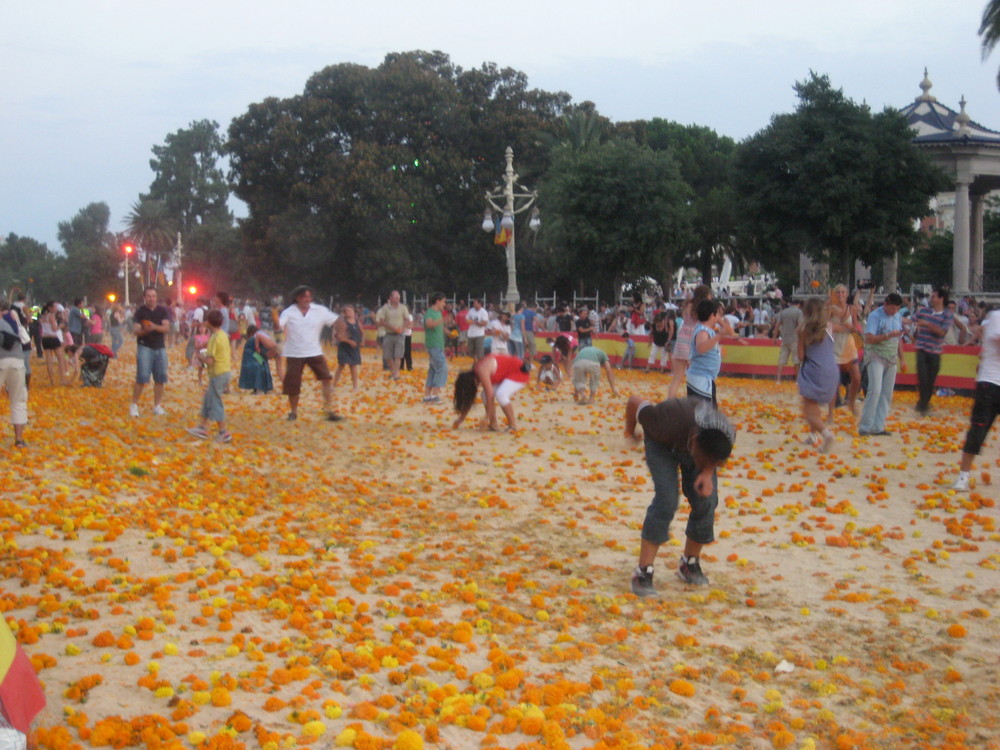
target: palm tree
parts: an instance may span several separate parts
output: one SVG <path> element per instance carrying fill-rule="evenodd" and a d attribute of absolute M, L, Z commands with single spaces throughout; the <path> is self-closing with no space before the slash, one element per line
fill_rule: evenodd
<path fill-rule="evenodd" d="M 152 258 L 171 252 L 175 234 L 174 223 L 168 215 L 166 206 L 163 201 L 151 199 L 142 199 L 133 204 L 131 212 L 126 216 L 126 234 L 131 241 L 145 250 L 147 262 L 147 279 L 151 278 Z"/>
<path fill-rule="evenodd" d="M 989 0 L 984 9 L 981 24 L 978 32 L 981 38 L 982 55 L 984 60 L 987 58 L 1000 41 L 1000 0 Z M 998 89 L 1000 89 L 1000 73 L 998 73 L 997 81 Z"/>

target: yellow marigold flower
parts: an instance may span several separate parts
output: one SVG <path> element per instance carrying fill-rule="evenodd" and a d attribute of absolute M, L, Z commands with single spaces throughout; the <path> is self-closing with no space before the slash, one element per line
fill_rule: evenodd
<path fill-rule="evenodd" d="M 302 728 L 303 735 L 313 738 L 318 738 L 326 732 L 327 728 L 325 724 L 321 721 L 315 720 L 306 723 Z"/>

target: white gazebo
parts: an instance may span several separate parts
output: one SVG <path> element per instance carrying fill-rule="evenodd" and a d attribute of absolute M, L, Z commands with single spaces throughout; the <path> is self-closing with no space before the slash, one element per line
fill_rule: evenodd
<path fill-rule="evenodd" d="M 959 113 L 940 103 L 930 92 L 932 85 L 925 70 L 921 84 L 922 94 L 900 111 L 916 134 L 912 142 L 924 151 L 954 182 L 954 240 L 952 266 L 952 293 L 981 291 L 983 271 L 983 213 L 986 197 L 991 191 L 1000 189 L 1000 134 L 975 123 L 965 111 L 966 100 L 961 98 Z"/>

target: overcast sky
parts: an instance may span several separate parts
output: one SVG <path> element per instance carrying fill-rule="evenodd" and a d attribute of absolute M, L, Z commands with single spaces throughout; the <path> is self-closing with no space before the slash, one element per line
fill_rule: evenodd
<path fill-rule="evenodd" d="M 790 111 L 796 106 L 792 85 L 813 70 L 826 75 L 851 98 L 876 108 L 905 106 L 921 93 L 918 86 L 927 66 L 938 100 L 956 109 L 963 94 L 973 121 L 1000 131 L 1000 98 L 995 85 L 1000 53 L 982 62 L 977 32 L 985 0 L 824 0 L 618 0 L 614 2 L 540 0 L 485 4 L 437 0 L 428 3 L 342 0 L 171 0 L 4 0 L 0 5 L 0 233 L 34 237 L 57 250 L 57 225 L 91 202 L 106 201 L 112 209 L 112 230 L 120 230 L 131 205 L 151 185 L 150 148 L 198 119 L 215 119 L 224 128 L 253 102 L 300 93 L 309 75 L 326 66 L 347 61 L 376 67 L 389 51 L 440 50 L 465 69 L 490 61 L 525 72 L 532 87 L 569 93 L 575 101 L 592 100 L 600 113 L 616 121 L 658 117 L 706 126 L 740 141 L 767 125 L 772 114 Z"/>

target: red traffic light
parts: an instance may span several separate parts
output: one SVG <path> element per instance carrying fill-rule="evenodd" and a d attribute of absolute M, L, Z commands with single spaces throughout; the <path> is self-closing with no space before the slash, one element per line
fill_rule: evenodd
<path fill-rule="evenodd" d="M 122 248 L 126 255 L 131 255 L 134 251 L 134 246 L 130 243 L 125 243 Z"/>

